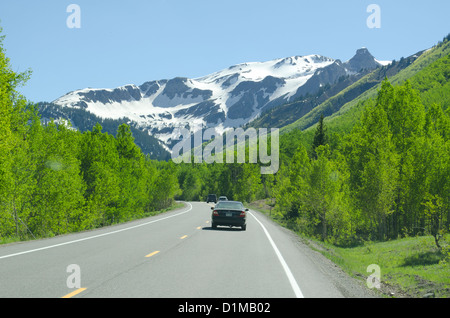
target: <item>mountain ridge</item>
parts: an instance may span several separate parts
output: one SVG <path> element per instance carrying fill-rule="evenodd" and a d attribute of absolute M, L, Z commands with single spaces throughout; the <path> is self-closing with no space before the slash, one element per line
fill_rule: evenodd
<path fill-rule="evenodd" d="M 334 116 L 338 112 L 346 105 L 379 85 L 386 77 L 393 78 L 414 63 L 426 50 L 423 50 L 405 58 L 401 57 L 400 61 L 393 61 L 373 70 L 367 70 L 341 79 L 333 85 L 311 96 L 307 96 L 290 103 L 280 105 L 264 113 L 258 118 L 251 122 L 248 126 L 257 127 L 261 127 L 276 126 L 282 128 L 282 133 L 297 128 L 301 130 L 307 129 L 316 123 L 322 113 L 325 117 Z"/>
<path fill-rule="evenodd" d="M 130 84 L 110 89 L 97 89 L 87 88 L 73 91 L 55 100 L 52 104 L 63 107 L 83 109 L 98 117 L 111 119 L 128 118 L 139 128 L 158 138 L 168 150 L 173 143 L 173 132 L 176 127 L 214 127 L 219 134 L 229 128 L 242 126 L 255 119 L 264 111 L 309 94 L 314 94 L 326 85 L 335 84 L 340 78 L 357 74 L 383 66 L 365 48 L 357 49 L 355 56 L 346 62 L 315 54 L 311 55 L 286 57 L 263 62 L 250 62 L 238 64 L 205 76 L 192 79 L 186 77 L 149 81 L 140 85 Z"/>

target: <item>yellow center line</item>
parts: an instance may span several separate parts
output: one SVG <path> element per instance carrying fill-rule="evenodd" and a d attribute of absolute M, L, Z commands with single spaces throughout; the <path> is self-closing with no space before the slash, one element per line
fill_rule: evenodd
<path fill-rule="evenodd" d="M 184 239 L 187 238 L 187 235 L 183 235 L 185 236 L 180 237 L 180 239 Z"/>
<path fill-rule="evenodd" d="M 160 252 L 161 251 L 155 251 L 145 256 L 146 258 L 147 256 L 147 258 L 152 256 Z"/>
<path fill-rule="evenodd" d="M 62 297 L 63 298 L 70 298 L 82 292 L 88 288 L 80 288 Z"/>

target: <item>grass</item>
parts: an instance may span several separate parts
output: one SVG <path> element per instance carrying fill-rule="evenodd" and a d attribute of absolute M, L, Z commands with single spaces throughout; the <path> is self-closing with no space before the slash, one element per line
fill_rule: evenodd
<path fill-rule="evenodd" d="M 404 298 L 402 297 L 415 298 L 431 297 L 442 298 L 450 298 L 450 260 L 445 258 L 445 253 L 441 253 L 437 248 L 433 236 L 410 237 L 382 242 L 367 242 L 363 245 L 354 247 L 340 247 L 302 236 L 298 234 L 310 247 L 318 251 L 335 263 L 351 276 L 364 281 L 373 273 L 367 271 L 368 265 L 375 264 L 380 267 L 381 283 L 380 293 L 386 297 Z M 248 205 L 249 207 L 269 215 L 270 206 L 261 200 Z M 445 241 L 450 243 L 450 235 L 446 235 Z"/>
<path fill-rule="evenodd" d="M 446 298 L 450 297 L 450 265 L 444 259 L 444 255 L 436 248 L 433 236 L 423 236 L 421 237 L 411 237 L 383 242 L 370 242 L 358 247 L 346 248 L 338 247 L 328 244 L 320 243 L 327 249 L 323 254 L 332 260 L 352 276 L 366 279 L 371 273 L 367 273 L 367 267 L 371 264 L 379 265 L 381 272 L 381 291 L 384 295 L 396 297 L 420 297 L 428 296 Z"/>

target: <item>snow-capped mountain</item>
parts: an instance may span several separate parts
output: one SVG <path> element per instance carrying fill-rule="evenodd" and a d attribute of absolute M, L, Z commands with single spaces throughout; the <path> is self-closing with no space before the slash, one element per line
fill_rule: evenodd
<path fill-rule="evenodd" d="M 175 127 L 215 127 L 219 133 L 229 128 L 241 126 L 256 118 L 264 110 L 296 99 L 307 94 L 315 94 L 322 86 L 336 82 L 340 77 L 355 74 L 364 69 L 373 69 L 385 64 L 376 60 L 365 47 L 358 50 L 355 56 L 346 63 L 319 55 L 297 56 L 277 59 L 265 62 L 254 62 L 239 64 L 206 76 L 194 79 L 179 77 L 167 80 L 150 81 L 138 86 L 132 84 L 113 89 L 84 89 L 71 92 L 52 102 L 58 106 L 81 108 L 103 118 L 116 119 L 126 117 L 137 123 L 139 127 L 146 130 L 170 147 L 173 132 Z"/>

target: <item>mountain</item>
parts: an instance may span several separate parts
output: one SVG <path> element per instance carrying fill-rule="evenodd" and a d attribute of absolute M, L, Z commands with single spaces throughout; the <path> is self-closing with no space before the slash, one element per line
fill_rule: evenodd
<path fill-rule="evenodd" d="M 139 128 L 136 127 L 136 123 L 125 117 L 117 119 L 101 118 L 81 108 L 67 107 L 62 107 L 52 103 L 42 102 L 37 104 L 41 118 L 41 122 L 45 124 L 53 119 L 57 124 L 62 119 L 70 122 L 72 127 L 82 132 L 87 131 L 91 131 L 93 127 L 98 123 L 102 125 L 102 131 L 115 136 L 117 133 L 118 127 L 122 124 L 128 124 L 133 135 L 135 144 L 139 146 L 144 154 L 149 155 L 151 159 L 162 161 L 170 159 L 170 154 L 158 139 Z"/>
<path fill-rule="evenodd" d="M 353 58 L 346 62 L 318 55 L 295 56 L 262 62 L 252 62 L 239 64 L 206 76 L 194 79 L 182 77 L 146 82 L 139 86 L 131 84 L 111 89 L 99 89 L 89 88 L 73 91 L 55 100 L 52 104 L 65 109 L 81 109 L 100 118 L 116 120 L 127 117 L 136 128 L 145 131 L 160 140 L 167 150 L 171 148 L 174 128 L 188 126 L 195 129 L 199 127 L 214 127 L 218 132 L 222 132 L 228 128 L 242 126 L 257 118 L 263 113 L 274 107 L 313 95 L 347 77 L 359 77 L 374 69 L 386 64 L 376 60 L 365 47 L 358 50 Z"/>
<path fill-rule="evenodd" d="M 367 103 L 376 98 L 382 82 L 386 78 L 394 85 L 401 85 L 408 81 L 412 83 L 414 88 L 419 90 L 422 100 L 427 107 L 434 103 L 439 104 L 445 109 L 449 108 L 450 100 L 448 80 L 450 72 L 448 68 L 443 67 L 439 68 L 440 73 L 433 73 L 426 80 L 418 79 L 425 69 L 433 69 L 433 65 L 450 55 L 450 37 L 448 34 L 443 41 L 428 49 L 420 51 L 407 57 L 403 57 L 371 72 L 334 94 L 328 94 L 332 89 L 322 93 L 328 97 L 314 96 L 319 102 L 315 103 L 313 107 L 303 111 L 306 101 L 300 100 L 289 104 L 281 105 L 264 114 L 250 125 L 254 127 L 264 127 L 270 124 L 274 127 L 280 127 L 280 133 L 291 139 L 299 131 L 303 131 L 302 138 L 312 138 L 315 126 L 321 114 L 324 114 L 328 133 L 348 133 L 358 121 Z M 298 115 L 298 110 L 302 111 L 302 115 Z M 285 118 L 292 119 L 289 123 Z M 431 87 L 422 88 L 427 85 Z M 431 84 L 431 82 L 439 82 Z"/>
<path fill-rule="evenodd" d="M 316 123 L 322 114 L 326 117 L 334 114 L 340 111 L 343 106 L 349 102 L 356 100 L 364 93 L 378 86 L 386 77 L 391 78 L 400 73 L 414 63 L 425 51 L 421 51 L 400 60 L 388 63 L 377 62 L 384 65 L 377 68 L 378 64 L 374 64 L 374 59 L 366 49 L 363 48 L 358 51 L 354 58 L 346 63 L 348 69 L 352 69 L 354 73 L 340 78 L 332 84 L 324 86 L 314 94 L 310 94 L 297 99 L 292 102 L 282 104 L 262 113 L 259 117 L 249 123 L 247 126 L 255 127 L 281 127 L 284 131 L 296 128 L 303 130 L 308 128 Z M 363 69 L 363 65 L 371 65 L 376 69 Z"/>

